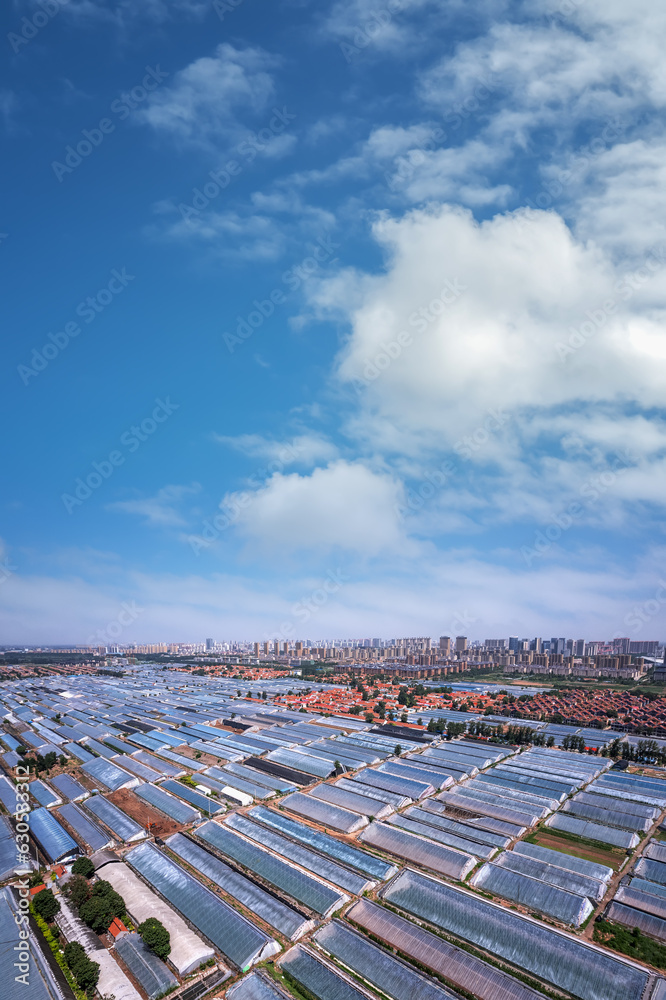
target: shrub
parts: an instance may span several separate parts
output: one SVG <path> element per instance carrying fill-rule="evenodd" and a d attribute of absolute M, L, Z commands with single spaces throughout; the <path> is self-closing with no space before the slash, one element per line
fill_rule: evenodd
<path fill-rule="evenodd" d="M 171 949 L 169 932 L 157 918 L 151 917 L 138 926 L 138 931 L 147 947 L 151 949 L 159 958 L 164 959 L 169 955 Z"/>
<path fill-rule="evenodd" d="M 46 889 L 37 894 L 33 900 L 33 906 L 36 912 L 46 921 L 51 921 L 60 910 L 60 904 L 50 889 Z"/>

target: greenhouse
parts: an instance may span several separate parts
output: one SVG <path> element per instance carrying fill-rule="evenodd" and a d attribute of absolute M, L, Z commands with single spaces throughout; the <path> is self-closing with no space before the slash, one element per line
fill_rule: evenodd
<path fill-rule="evenodd" d="M 549 812 L 560 808 L 560 801 L 539 795 L 529 789 L 514 787 L 507 784 L 495 784 L 492 780 L 492 771 L 487 776 L 481 776 L 488 779 L 483 781 L 476 779 L 462 786 L 461 793 L 487 798 L 490 797 L 494 800 L 500 800 L 509 807 L 537 813 L 541 816 L 545 816 Z"/>
<path fill-rule="evenodd" d="M 75 742 L 64 743 L 64 748 L 70 755 L 70 756 L 83 763 L 94 761 L 96 758 L 88 751 L 82 748 Z"/>
<path fill-rule="evenodd" d="M 122 764 L 124 769 L 146 781 L 152 781 L 159 780 L 163 777 L 162 773 L 149 766 L 130 755 L 126 754 L 123 759 Z"/>
<path fill-rule="evenodd" d="M 666 864 L 646 857 L 641 857 L 636 864 L 634 870 L 635 874 L 639 875 L 643 878 L 661 885 L 666 885 Z"/>
<path fill-rule="evenodd" d="M 280 803 L 283 807 L 305 818 L 319 823 L 325 827 L 345 833 L 352 833 L 364 827 L 368 821 L 366 817 L 299 792 L 288 794 Z"/>
<path fill-rule="evenodd" d="M 334 771 L 333 762 L 322 759 L 292 750 L 282 749 L 277 749 L 267 754 L 267 760 L 322 778 L 328 778 Z"/>
<path fill-rule="evenodd" d="M 100 757 L 109 760 L 118 756 L 117 750 L 113 750 L 94 739 L 90 738 L 85 740 L 85 745 L 87 749 L 91 750 Z"/>
<path fill-rule="evenodd" d="M 67 774 L 62 774 L 49 779 L 50 783 L 63 798 L 64 800 L 77 801 L 87 797 L 90 793 L 81 783 L 71 776 Z"/>
<path fill-rule="evenodd" d="M 666 899 L 666 886 L 656 883 L 640 877 L 632 877 L 630 884 L 632 888 L 639 889 L 643 892 L 648 894 L 657 896 L 663 899 Z"/>
<path fill-rule="evenodd" d="M 654 895 L 651 893 L 643 891 L 635 884 L 635 879 L 630 886 L 620 886 L 615 897 L 615 901 L 619 901 L 626 905 L 661 918 L 666 920 L 666 898 Z"/>
<path fill-rule="evenodd" d="M 487 845 L 464 838 L 451 832 L 420 822 L 415 818 L 411 818 L 405 815 L 396 815 L 389 818 L 387 822 L 394 826 L 406 831 L 445 845 L 474 855 L 478 858 L 485 860 L 489 860 L 497 854 L 497 847 Z"/>
<path fill-rule="evenodd" d="M 313 923 L 247 878 L 180 833 L 176 833 L 167 839 L 166 844 L 170 850 L 190 866 L 210 880 L 231 897 L 289 940 L 294 940 L 313 928 Z"/>
<path fill-rule="evenodd" d="M 101 820 L 104 824 L 119 841 L 130 842 L 147 837 L 146 831 L 122 810 L 101 795 L 94 795 L 82 803 L 85 809 L 91 812 L 97 819 Z"/>
<path fill-rule="evenodd" d="M 531 909 L 536 910 L 573 927 L 579 927 L 593 911 L 594 907 L 588 898 L 574 893 L 507 868 L 503 868 L 495 864 L 486 864 L 471 878 L 471 885 Z"/>
<path fill-rule="evenodd" d="M 400 763 L 405 766 L 409 766 L 415 773 L 416 780 L 426 780 L 429 771 L 432 773 L 432 777 L 440 782 L 439 787 L 444 787 L 441 783 L 442 779 L 450 778 L 452 780 L 446 784 L 450 784 L 454 781 L 458 781 L 461 777 L 465 777 L 464 773 L 457 768 L 453 768 L 441 761 L 430 758 L 424 758 L 419 755 L 404 755 L 400 757 Z M 423 774 L 423 779 L 418 779 L 418 772 Z"/>
<path fill-rule="evenodd" d="M 466 824 L 462 821 L 449 818 L 425 808 L 412 806 L 405 811 L 404 816 L 420 823 L 424 823 L 437 829 L 448 832 L 473 841 L 500 849 L 507 849 L 512 838 Z"/>
<path fill-rule="evenodd" d="M 176 777 L 184 775 L 183 769 L 165 761 L 146 751 L 136 751 L 131 755 L 133 760 L 137 760 L 151 767 L 164 776 Z"/>
<path fill-rule="evenodd" d="M 51 790 L 43 781 L 37 779 L 29 782 L 29 791 L 40 805 L 49 808 L 62 803 L 62 799 Z"/>
<path fill-rule="evenodd" d="M 380 765 L 378 769 L 380 772 L 397 775 L 399 777 L 405 777 L 412 780 L 425 782 L 430 784 L 434 790 L 439 790 L 451 786 L 454 782 L 454 777 L 439 769 L 420 767 L 414 767 L 407 763 L 396 763 L 391 761 Z"/>
<path fill-rule="evenodd" d="M 297 786 L 293 783 L 283 779 L 277 778 L 246 765 L 235 763 L 230 763 L 221 768 L 212 768 L 208 769 L 208 773 L 215 777 L 221 777 L 222 774 L 233 774 L 280 792 L 286 792 L 296 790 Z M 218 774 L 214 773 L 217 771 L 221 772 Z"/>
<path fill-rule="evenodd" d="M 279 964 L 283 970 L 306 990 L 307 994 L 320 1000 L 367 1000 L 367 996 L 351 985 L 339 972 L 303 946 L 297 945 L 282 958 Z"/>
<path fill-rule="evenodd" d="M 228 1000 L 291 1000 L 291 995 L 283 992 L 269 976 L 262 972 L 251 972 L 229 988 L 225 995 Z"/>
<path fill-rule="evenodd" d="M 441 817 L 446 816 L 448 820 L 452 819 L 470 827 L 476 828 L 480 831 L 487 831 L 498 834 L 511 840 L 521 836 L 526 832 L 526 828 L 487 816 L 480 815 L 459 817 L 451 809 L 447 810 L 446 803 L 431 799 L 419 804 L 419 808 Z"/>
<path fill-rule="evenodd" d="M 359 933 L 338 920 L 334 920 L 318 930 L 313 937 L 318 945 L 362 978 L 395 1000 L 412 1000 L 417 997 L 421 1000 L 460 1000 L 455 994 L 384 949 L 373 943 Z"/>
<path fill-rule="evenodd" d="M 344 777 L 337 780 L 333 786 L 362 796 L 390 806 L 395 810 L 400 809 L 409 804 L 412 800 L 408 797 L 403 796 L 381 789 L 375 788 L 352 779 L 344 778 Z"/>
<path fill-rule="evenodd" d="M 388 803 L 341 788 L 336 785 L 322 784 L 314 788 L 310 794 L 314 797 L 352 812 L 365 816 L 371 816 L 375 818 L 383 818 L 391 814 L 394 810 Z"/>
<path fill-rule="evenodd" d="M 577 793 L 573 801 L 605 809 L 616 809 L 631 815 L 641 816 L 649 819 L 656 820 L 661 810 L 657 807 L 628 800 L 621 800 L 616 797 L 609 796 L 599 792 L 586 791 Z"/>
<path fill-rule="evenodd" d="M 67 803 L 57 809 L 58 816 L 63 819 L 74 832 L 77 837 L 93 852 L 112 845 L 114 842 L 108 833 L 87 817 L 75 803 Z"/>
<path fill-rule="evenodd" d="M 79 846 L 48 809 L 42 807 L 30 812 L 30 834 L 48 861 L 52 864 L 62 860 L 73 859 L 81 853 Z"/>
<path fill-rule="evenodd" d="M 476 776 L 475 783 L 488 783 L 533 793 L 544 799 L 562 802 L 575 788 L 575 786 L 530 777 L 526 775 L 510 774 L 505 770 L 500 770 L 501 765 L 488 772 Z"/>
<path fill-rule="evenodd" d="M 188 802 L 205 815 L 213 815 L 225 811 L 226 808 L 224 804 L 217 801 L 213 798 L 193 789 L 182 782 L 174 779 L 167 779 L 159 786 Z"/>
<path fill-rule="evenodd" d="M 601 808 L 580 802 L 574 799 L 566 802 L 563 807 L 563 812 L 585 819 L 626 830 L 645 833 L 652 824 L 652 820 L 647 818 L 634 815 L 622 811 L 609 808 Z"/>
<path fill-rule="evenodd" d="M 533 813 L 520 812 L 517 808 L 508 808 L 503 804 L 499 804 L 489 796 L 482 798 L 470 793 L 465 789 L 456 789 L 456 792 L 442 792 L 437 797 L 438 801 L 445 803 L 447 810 L 463 810 L 475 814 L 490 817 L 513 825 L 524 830 L 533 826 L 539 821 L 540 816 Z"/>
<path fill-rule="evenodd" d="M 323 857 L 303 846 L 295 843 L 277 832 L 269 830 L 240 813 L 233 813 L 225 823 L 228 827 L 250 838 L 261 845 L 274 851 L 279 855 L 348 892 L 359 894 L 375 886 L 376 882 L 347 869 L 328 858 Z"/>
<path fill-rule="evenodd" d="M 135 795 L 154 806 L 162 813 L 182 824 L 188 824 L 201 819 L 201 813 L 174 796 L 165 791 L 160 787 L 149 783 L 145 783 L 135 788 Z"/>
<path fill-rule="evenodd" d="M 140 935 L 136 933 L 125 933 L 118 936 L 114 944 L 115 949 L 124 963 L 145 992 L 149 1000 L 153 1000 L 178 986 L 178 981 L 165 964 L 144 943 Z"/>
<path fill-rule="evenodd" d="M 395 874 L 396 867 L 376 857 L 320 831 L 261 806 L 257 806 L 249 811 L 249 816 L 297 841 L 313 848 L 323 855 L 333 858 L 373 878 L 384 880 Z"/>
<path fill-rule="evenodd" d="M 111 862 L 98 869 L 99 876 L 109 882 L 125 901 L 130 916 L 136 925 L 151 917 L 157 918 L 169 932 L 171 941 L 170 963 L 180 975 L 186 975 L 215 956 L 214 950 L 207 944 L 189 927 L 178 913 L 159 896 L 144 884 L 125 863 Z"/>
<path fill-rule="evenodd" d="M 347 895 L 330 887 L 243 838 L 225 826 L 211 821 L 196 829 L 196 836 L 226 856 L 234 860 L 244 868 L 264 879 L 321 916 L 328 916 L 349 899 Z"/>
<path fill-rule="evenodd" d="M 436 872 L 462 881 L 474 867 L 477 861 L 473 856 L 439 845 L 410 833 L 391 827 L 383 823 L 374 822 L 362 832 L 359 839 L 370 846 L 401 858 L 409 862 L 424 866 Z"/>
<path fill-rule="evenodd" d="M 578 895 L 587 897 L 591 900 L 597 902 L 601 900 L 605 894 L 607 887 L 606 882 L 581 874 L 566 870 L 562 867 L 514 852 L 505 852 L 495 860 L 495 864 L 501 867 L 557 887 Z"/>
<path fill-rule="evenodd" d="M 244 792 L 255 799 L 267 799 L 275 796 L 275 790 L 268 787 L 257 782 L 246 779 L 220 768 L 215 768 L 215 770 L 220 772 L 219 777 L 224 783 L 224 787 L 231 787 Z M 213 769 L 209 767 L 208 772 L 209 776 L 216 777 L 211 774 Z"/>
<path fill-rule="evenodd" d="M 154 887 L 227 958 L 243 970 L 279 951 L 278 943 L 256 927 L 236 910 L 206 888 L 191 875 L 151 844 L 147 843 L 134 848 L 125 858 L 150 885 Z"/>
<path fill-rule="evenodd" d="M 414 800 L 433 794 L 434 790 L 430 784 L 369 769 L 365 769 L 355 776 L 355 780 L 360 783 L 387 790 Z"/>
<path fill-rule="evenodd" d="M 82 764 L 81 770 L 94 780 L 112 791 L 122 788 L 130 788 L 135 786 L 139 783 L 139 779 L 106 759 L 100 757 Z"/>
<path fill-rule="evenodd" d="M 634 833 L 610 827 L 604 826 L 585 820 L 577 818 L 569 814 L 555 814 L 546 820 L 546 826 L 582 837 L 615 846 L 628 849 L 634 848 L 639 842 L 638 836 Z"/>
<path fill-rule="evenodd" d="M 666 863 L 666 844 L 656 842 L 652 842 L 648 846 L 644 853 L 644 857 L 664 863 Z"/>
<path fill-rule="evenodd" d="M 411 959 L 443 976 L 455 986 L 460 988 L 482 1000 L 543 1000 L 543 996 L 500 970 L 406 919 L 369 900 L 363 899 L 356 903 L 346 914 L 347 918 L 362 927 L 375 937 L 381 939 Z"/>
<path fill-rule="evenodd" d="M 661 941 L 666 941 L 666 920 L 626 905 L 621 902 L 613 901 L 607 911 L 607 919 L 624 925 L 631 928 L 638 928 L 642 933 Z"/>
<path fill-rule="evenodd" d="M 381 894 L 392 904 L 507 961 L 547 982 L 584 1000 L 642 1000 L 649 979 L 647 972 L 587 944 L 581 940 L 551 928 L 463 890 L 413 872 L 402 872 Z"/>
<path fill-rule="evenodd" d="M 608 883 L 614 874 L 614 870 L 610 867 L 558 851 L 521 841 L 514 846 L 513 853 L 523 855 L 595 879 L 601 882 Z"/>

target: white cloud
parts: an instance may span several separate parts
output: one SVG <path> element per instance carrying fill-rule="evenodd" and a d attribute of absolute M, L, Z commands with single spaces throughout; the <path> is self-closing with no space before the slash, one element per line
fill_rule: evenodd
<path fill-rule="evenodd" d="M 243 505 L 236 525 L 239 533 L 263 551 L 286 551 L 291 553 L 336 550 L 350 551 L 365 556 L 374 556 L 387 551 L 407 553 L 416 549 L 405 540 L 400 524 L 398 508 L 402 500 L 402 485 L 390 475 L 373 471 L 362 464 L 339 460 L 326 467 L 316 469 L 308 476 L 277 473 Z M 226 504 L 234 506 L 238 497 L 226 497 Z"/>
<path fill-rule="evenodd" d="M 238 140 L 243 133 L 237 116 L 242 113 L 250 115 L 253 121 L 258 114 L 265 110 L 274 93 L 274 82 L 271 72 L 280 63 L 277 58 L 258 48 L 238 49 L 228 43 L 220 43 L 212 56 L 201 57 L 174 75 L 173 81 L 153 93 L 146 107 L 136 112 L 135 119 L 149 125 L 158 133 L 169 136 L 181 145 L 193 145 L 208 148 Z"/>
<path fill-rule="evenodd" d="M 187 523 L 177 508 L 184 498 L 196 494 L 201 490 L 199 484 L 187 485 L 170 485 L 162 488 L 153 497 L 139 497 L 123 501 L 118 501 L 107 505 L 105 509 L 136 515 L 142 517 L 147 525 L 161 528 L 182 526 Z"/>
<path fill-rule="evenodd" d="M 235 436 L 215 434 L 214 440 L 247 456 L 264 460 L 273 466 L 268 472 L 281 471 L 285 466 L 296 464 L 309 466 L 321 462 L 329 461 L 337 456 L 337 448 L 329 441 L 318 435 L 306 433 L 297 435 L 288 441 L 276 441 L 257 434 L 243 434 Z"/>

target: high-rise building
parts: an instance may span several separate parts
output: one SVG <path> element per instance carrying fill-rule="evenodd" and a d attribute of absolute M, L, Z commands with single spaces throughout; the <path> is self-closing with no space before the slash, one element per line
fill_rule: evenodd
<path fill-rule="evenodd" d="M 502 650 L 506 649 L 507 641 L 506 639 L 485 639 L 484 642 L 484 646 L 489 649 Z"/>
<path fill-rule="evenodd" d="M 253 643 L 253 648 L 255 657 L 259 657 L 260 653 L 260 643 L 258 642 Z"/>
<path fill-rule="evenodd" d="M 455 649 L 457 653 L 465 652 L 467 649 L 467 637 L 463 636 L 457 636 L 455 642 Z"/>
<path fill-rule="evenodd" d="M 441 655 L 446 656 L 450 655 L 451 651 L 451 638 L 448 636 L 441 636 L 439 639 L 439 650 Z"/>
<path fill-rule="evenodd" d="M 562 654 L 562 655 L 566 654 L 566 638 L 560 638 L 552 637 L 550 641 L 550 651 L 551 655 Z"/>
<path fill-rule="evenodd" d="M 214 640 L 211 638 L 206 638 L 205 641 L 205 647 L 207 651 L 209 651 L 213 649 L 215 644 L 214 645 Z"/>
<path fill-rule="evenodd" d="M 510 636 L 509 639 L 509 648 L 508 646 L 510 652 L 516 652 L 519 650 L 519 646 L 520 640 L 518 636 Z"/>
<path fill-rule="evenodd" d="M 581 657 L 584 655 L 585 647 L 585 640 L 583 639 L 573 640 L 573 646 L 572 655 L 576 657 Z"/>
<path fill-rule="evenodd" d="M 530 645 L 530 649 L 536 653 L 541 654 L 543 649 L 543 645 L 541 637 L 535 637 L 532 641 Z"/>
<path fill-rule="evenodd" d="M 267 656 L 268 654 L 269 656 L 270 648 L 270 644 L 267 640 L 263 645 L 263 654 Z"/>

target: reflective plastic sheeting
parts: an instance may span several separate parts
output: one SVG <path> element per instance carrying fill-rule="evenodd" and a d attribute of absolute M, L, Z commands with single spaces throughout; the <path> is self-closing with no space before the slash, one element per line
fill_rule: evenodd
<path fill-rule="evenodd" d="M 586 896 L 591 900 L 597 902 L 602 899 L 606 891 L 607 886 L 605 882 L 588 876 L 571 871 L 543 861 L 513 852 L 505 852 L 493 862 L 499 866 L 579 895 Z"/>
<path fill-rule="evenodd" d="M 383 823 L 374 822 L 362 832 L 359 839 L 364 843 L 413 863 L 420 865 L 462 881 L 474 867 L 477 861 L 474 857 L 395 828 Z"/>
<path fill-rule="evenodd" d="M 313 996 L 320 1000 L 367 1000 L 366 996 L 354 987 L 336 971 L 309 950 L 297 944 L 280 960 L 280 967 L 293 978 Z"/>
<path fill-rule="evenodd" d="M 382 892 L 382 896 L 390 903 L 507 961 L 584 1000 L 641 1000 L 649 978 L 648 973 L 586 944 L 581 940 L 547 927 L 537 921 L 519 915 L 463 890 L 413 872 L 403 872 Z"/>
<path fill-rule="evenodd" d="M 160 787 L 146 782 L 135 789 L 135 795 L 152 805 L 164 814 L 183 824 L 188 824 L 202 818 L 200 812 L 164 790 Z"/>
<path fill-rule="evenodd" d="M 414 818 L 403 815 L 397 815 L 389 818 L 387 822 L 399 828 L 442 844 L 474 855 L 484 860 L 488 860 L 494 857 L 498 852 L 496 847 L 475 842 L 452 833 L 421 822 Z"/>
<path fill-rule="evenodd" d="M 282 806 L 292 812 L 331 828 L 344 833 L 351 833 L 363 828 L 369 822 L 366 818 L 343 808 L 324 802 L 309 795 L 299 792 L 293 792 L 280 801 Z"/>
<path fill-rule="evenodd" d="M 513 853 L 522 855 L 532 858 L 596 879 L 605 883 L 609 882 L 615 872 L 612 868 L 604 865 L 558 851 L 520 840 L 513 848 Z"/>
<path fill-rule="evenodd" d="M 577 818 L 568 814 L 555 814 L 546 820 L 546 826 L 552 828 L 611 845 L 628 849 L 636 847 L 639 841 L 637 834 L 615 828 L 603 826 L 593 822 Z"/>
<path fill-rule="evenodd" d="M 574 927 L 579 927 L 594 909 L 588 897 L 584 897 L 495 864 L 486 864 L 470 879 L 473 885 L 493 894 L 538 911 Z"/>
<path fill-rule="evenodd" d="M 84 801 L 84 808 L 89 811 L 109 828 L 116 838 L 122 841 L 129 842 L 143 838 L 147 836 L 146 831 L 130 817 L 114 804 L 100 795 L 96 795 Z"/>

